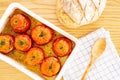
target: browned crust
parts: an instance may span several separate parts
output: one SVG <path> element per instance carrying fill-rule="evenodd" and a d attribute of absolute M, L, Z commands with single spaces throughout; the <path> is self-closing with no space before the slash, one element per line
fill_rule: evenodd
<path fill-rule="evenodd" d="M 63 0 L 58 0 L 57 3 L 57 9 L 56 13 L 58 18 L 60 22 L 61 23 L 65 26 L 69 28 L 73 28 L 81 26 L 80 25 L 75 23 L 64 11 L 63 8 Z"/>
<path fill-rule="evenodd" d="M 96 10 L 97 12 L 97 9 L 93 1 L 91 0 L 90 0 L 94 9 L 95 9 L 95 11 L 94 15 L 91 20 L 86 22 L 87 23 L 78 24 L 72 20 L 70 16 L 68 14 L 67 15 L 63 9 L 63 0 L 57 0 L 57 7 L 56 12 L 58 19 L 62 25 L 63 25 L 69 28 L 77 28 L 83 25 L 89 24 L 95 21 L 99 18 L 101 14 L 100 15 L 96 15 L 100 13 L 98 12 L 97 14 Z M 80 5 L 78 2 L 78 0 L 74 0 L 74 3 L 75 1 L 76 5 L 79 5 L 78 7 L 80 10 L 83 16 L 81 19 L 84 17 L 85 17 L 85 13 L 86 12 L 82 11 L 82 9 Z M 107 0 L 103 1 L 106 2 L 106 1 Z M 102 1 L 101 4 L 103 4 Z M 102 11 L 104 10 L 102 9 L 101 9 Z M 86 20 L 87 20 L 87 19 L 86 18 Z"/>

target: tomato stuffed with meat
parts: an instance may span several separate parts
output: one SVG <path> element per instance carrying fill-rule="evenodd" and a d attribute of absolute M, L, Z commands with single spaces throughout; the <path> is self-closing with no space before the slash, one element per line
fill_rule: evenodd
<path fill-rule="evenodd" d="M 13 50 L 14 48 L 14 40 L 13 36 L 9 35 L 0 35 L 0 52 L 4 53 L 5 54 L 6 54 Z"/>
<path fill-rule="evenodd" d="M 41 45 L 47 44 L 52 38 L 53 37 L 53 33 L 54 33 L 52 29 L 44 25 L 39 25 L 35 27 L 34 27 L 31 32 L 31 36 L 35 43 Z"/>
<path fill-rule="evenodd" d="M 27 31 L 30 27 L 31 22 L 29 18 L 27 16 L 20 14 L 17 14 L 13 15 L 14 16 L 10 19 L 10 23 L 13 30 L 18 33 L 23 33 Z"/>
<path fill-rule="evenodd" d="M 26 34 L 20 34 L 22 35 L 18 35 L 15 37 L 15 41 L 14 45 L 17 50 L 24 51 L 28 51 L 30 48 L 32 44 L 31 38 Z"/>
<path fill-rule="evenodd" d="M 53 47 L 52 48 L 55 54 L 61 57 L 64 56 L 69 55 L 72 49 L 72 44 L 71 40 L 68 40 L 70 39 L 63 37 L 59 37 L 61 38 L 57 38 L 53 43 Z"/>
<path fill-rule="evenodd" d="M 40 72 L 44 75 L 50 77 L 56 75 L 60 70 L 61 66 L 59 61 L 56 57 L 50 56 L 52 57 L 46 57 L 48 58 L 44 59 L 40 66 Z"/>
<path fill-rule="evenodd" d="M 26 60 L 27 64 L 32 65 L 37 65 L 41 63 L 44 58 L 44 53 L 43 49 L 36 47 L 31 48 L 28 52 L 27 51 L 25 62 Z"/>

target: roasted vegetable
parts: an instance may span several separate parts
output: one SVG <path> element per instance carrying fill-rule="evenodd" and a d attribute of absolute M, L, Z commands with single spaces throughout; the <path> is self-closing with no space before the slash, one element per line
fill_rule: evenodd
<path fill-rule="evenodd" d="M 0 35 L 0 52 L 4 53 L 5 54 L 6 54 L 13 50 L 14 48 L 14 40 L 13 36 L 9 35 Z"/>
<path fill-rule="evenodd" d="M 35 47 L 32 48 L 27 52 L 25 62 L 26 60 L 27 64 L 32 65 L 37 65 L 41 63 L 44 58 L 44 52 L 41 48 Z"/>
<path fill-rule="evenodd" d="M 50 56 L 52 57 L 48 57 L 44 59 L 40 66 L 40 71 L 43 75 L 50 76 L 48 77 L 56 75 L 60 70 L 61 66 L 59 61 L 56 57 Z"/>
<path fill-rule="evenodd" d="M 32 44 L 31 38 L 26 34 L 19 34 L 21 35 L 17 35 L 15 38 L 15 42 L 14 45 L 17 50 L 24 51 L 28 51 L 30 48 Z"/>
<path fill-rule="evenodd" d="M 63 56 L 69 55 L 72 49 L 72 44 L 71 40 L 67 39 L 69 38 L 62 37 L 61 38 L 57 38 L 53 43 L 53 50 L 55 54 L 62 57 Z"/>
<path fill-rule="evenodd" d="M 24 15 L 20 14 L 17 14 L 13 15 L 14 16 L 10 19 L 10 23 L 13 30 L 18 33 L 23 33 L 27 31 L 30 27 L 31 23 L 30 19 Z"/>
<path fill-rule="evenodd" d="M 35 43 L 41 45 L 47 44 L 52 38 L 54 33 L 54 31 L 50 28 L 44 25 L 39 25 L 35 27 L 34 27 L 31 32 L 31 36 Z"/>

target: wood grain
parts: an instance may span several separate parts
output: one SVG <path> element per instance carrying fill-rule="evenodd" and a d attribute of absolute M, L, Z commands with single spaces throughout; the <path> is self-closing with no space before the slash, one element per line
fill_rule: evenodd
<path fill-rule="evenodd" d="M 108 0 L 104 11 L 100 18 L 98 20 L 91 24 L 83 26 L 79 28 L 75 29 L 70 29 L 65 27 L 61 24 L 59 22 L 56 15 L 56 1 L 58 0 L 0 0 L 0 18 L 1 18 L 6 9 L 10 3 L 14 2 L 18 2 L 20 3 L 29 9 L 37 14 L 42 17 L 59 27 L 63 29 L 74 36 L 78 38 L 79 38 L 86 35 L 87 34 L 101 27 L 104 27 L 105 29 L 110 31 L 111 37 L 112 40 L 115 45 L 115 46 L 118 51 L 118 52 L 120 56 L 120 0 Z M 0 80 L 24 80 L 22 79 L 27 80 L 33 80 L 27 76 L 23 73 L 19 71 L 11 66 L 2 61 L 0 61 Z"/>

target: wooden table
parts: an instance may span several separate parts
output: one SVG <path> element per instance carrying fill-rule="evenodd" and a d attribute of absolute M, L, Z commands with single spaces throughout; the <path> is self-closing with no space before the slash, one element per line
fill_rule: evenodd
<path fill-rule="evenodd" d="M 118 52 L 120 56 L 120 0 L 108 0 L 107 3 L 107 4 L 103 13 L 101 17 L 95 22 L 91 24 L 75 29 L 69 29 L 61 25 L 58 20 L 56 16 L 56 1 L 58 0 L 0 0 L 0 16 L 1 18 L 3 14 L 6 9 L 10 3 L 15 2 L 13 1 L 21 3 L 23 5 L 32 11 L 41 16 L 52 23 L 66 31 L 71 34 L 78 38 L 79 38 L 101 27 L 104 27 L 105 29 L 110 31 L 111 36 L 112 40 L 115 45 L 115 46 L 118 51 Z M 23 73 L 19 71 L 11 66 L 2 61 L 0 61 L 0 80 L 33 80 L 27 76 Z"/>

